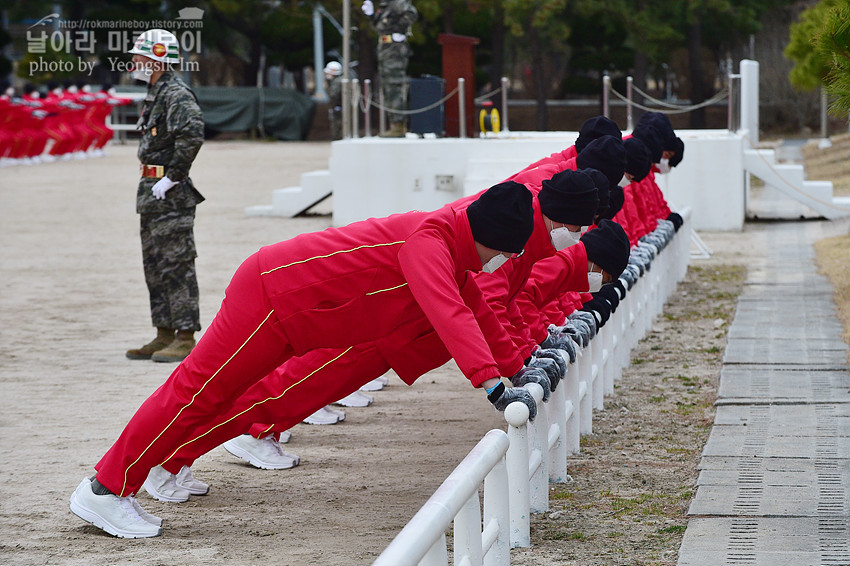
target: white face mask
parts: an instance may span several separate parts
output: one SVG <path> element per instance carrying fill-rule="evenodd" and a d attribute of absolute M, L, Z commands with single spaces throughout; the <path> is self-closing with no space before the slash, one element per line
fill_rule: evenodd
<path fill-rule="evenodd" d="M 487 273 L 492 273 L 494 272 L 505 263 L 507 262 L 509 258 L 503 254 L 499 253 L 486 262 L 482 267 L 482 272 Z"/>
<path fill-rule="evenodd" d="M 131 73 L 133 79 L 142 81 L 146 83 L 150 83 L 153 70 L 151 68 L 137 64 L 135 64 L 133 69 Z"/>
<path fill-rule="evenodd" d="M 603 274 L 600 272 L 588 272 L 588 276 L 589 292 L 593 293 L 597 292 L 601 289 L 603 280 Z"/>
<path fill-rule="evenodd" d="M 582 233 L 581 231 L 573 232 L 565 227 L 559 227 L 550 231 L 550 235 L 551 241 L 556 250 L 560 251 L 578 243 Z"/>
<path fill-rule="evenodd" d="M 669 159 L 666 158 L 662 158 L 660 162 L 657 164 L 660 174 L 668 174 L 671 168 L 669 164 Z"/>
<path fill-rule="evenodd" d="M 620 188 L 624 188 L 630 184 L 632 182 L 624 175 L 618 184 Z"/>

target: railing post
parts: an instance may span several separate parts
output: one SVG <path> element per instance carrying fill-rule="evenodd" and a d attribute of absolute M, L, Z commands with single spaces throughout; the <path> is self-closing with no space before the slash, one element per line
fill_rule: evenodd
<path fill-rule="evenodd" d="M 364 79 L 364 104 L 365 108 L 364 117 L 364 137 L 371 137 L 371 106 L 372 100 L 371 79 Z"/>
<path fill-rule="evenodd" d="M 386 131 L 386 116 L 385 107 L 384 92 L 382 87 L 378 88 L 379 110 L 379 135 L 383 135 Z"/>
<path fill-rule="evenodd" d="M 530 510 L 528 464 L 529 460 L 528 435 L 527 424 L 530 410 L 523 403 L 517 402 L 510 404 L 506 409 L 504 415 L 509 425 L 508 430 L 508 435 L 510 443 L 506 458 L 509 485 L 510 533 L 510 548 L 530 547 Z"/>
<path fill-rule="evenodd" d="M 508 115 L 509 117 L 508 104 L 508 97 L 509 81 L 507 77 L 501 77 L 501 84 L 502 112 L 501 121 L 501 129 L 505 132 L 509 132 Z"/>
<path fill-rule="evenodd" d="M 465 96 L 465 79 L 461 77 L 462 78 L 458 78 L 458 93 L 459 115 L 459 138 L 465 138 L 467 134 L 466 129 L 466 119 Z"/>
<path fill-rule="evenodd" d="M 565 374 L 556 390 L 551 394 L 549 402 L 550 426 L 550 432 L 554 426 L 558 427 L 559 435 L 549 454 L 549 482 L 564 483 L 567 477 L 567 445 L 566 432 L 567 422 L 565 393 L 566 387 L 564 382 Z"/>
<path fill-rule="evenodd" d="M 454 541 L 453 550 L 456 565 L 464 558 L 468 559 L 468 564 L 473 565 L 481 564 L 483 557 L 482 552 L 481 519 L 480 503 L 477 491 L 464 504 L 454 519 Z"/>
<path fill-rule="evenodd" d="M 610 76 L 606 72 L 603 76 L 602 110 L 602 114 L 607 118 L 610 117 L 609 110 L 609 93 L 611 82 Z"/>
<path fill-rule="evenodd" d="M 346 78 L 341 79 L 342 101 L 342 114 L 341 118 L 342 122 L 342 135 L 343 139 L 351 138 L 351 131 L 350 127 L 351 123 L 350 117 L 351 103 L 350 80 Z"/>
<path fill-rule="evenodd" d="M 360 96 L 359 79 L 354 78 L 351 82 L 351 92 L 352 90 L 351 103 L 352 137 L 357 139 L 359 136 L 359 100 Z"/>
<path fill-rule="evenodd" d="M 632 93 L 633 77 L 628 75 L 627 80 L 627 108 L 627 130 L 632 131 L 634 126 L 633 119 Z"/>
<path fill-rule="evenodd" d="M 484 495 L 483 510 L 485 527 L 495 521 L 498 525 L 498 534 L 495 541 L 489 551 L 485 552 L 483 566 L 510 566 L 510 524 L 509 520 L 510 514 L 509 499 L 504 496 L 509 489 L 507 468 L 505 458 L 503 458 L 486 477 L 484 483 Z"/>

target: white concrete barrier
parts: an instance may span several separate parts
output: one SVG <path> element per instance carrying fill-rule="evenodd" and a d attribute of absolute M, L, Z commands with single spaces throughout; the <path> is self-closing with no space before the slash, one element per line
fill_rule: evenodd
<path fill-rule="evenodd" d="M 566 374 L 546 404 L 542 402 L 543 390 L 538 384 L 525 385 L 537 402 L 538 412 L 534 423 L 528 422 L 529 410 L 523 403 L 513 403 L 504 411 L 509 431 L 490 430 L 377 559 L 373 566 L 444 566 L 449 562 L 445 533 L 454 522 L 454 564 L 472 566 L 506 566 L 510 564 L 509 548 L 530 547 L 530 514 L 548 511 L 549 505 L 549 484 L 571 481 L 567 472 L 567 457 L 580 449 L 580 434 L 589 433 L 592 427 L 592 405 L 596 394 L 611 393 L 622 368 L 629 363 L 629 351 L 645 335 L 679 281 L 685 277 L 690 255 L 691 210 L 679 211 L 685 223 L 655 258 L 599 332 L 579 354 L 575 363 L 569 363 Z M 483 523 L 477 490 L 484 482 Z"/>

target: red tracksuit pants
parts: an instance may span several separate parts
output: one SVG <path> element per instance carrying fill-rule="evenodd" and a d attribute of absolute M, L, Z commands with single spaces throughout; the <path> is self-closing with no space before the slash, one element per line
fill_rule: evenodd
<path fill-rule="evenodd" d="M 297 358 L 292 358 L 242 395 L 226 413 L 188 433 L 177 451 L 161 465 L 172 473 L 177 473 L 183 465 L 191 466 L 195 459 L 234 437 L 249 432 L 257 438 L 272 432 L 286 431 L 319 409 L 352 393 L 368 382 L 386 373 L 391 368 L 372 342 L 345 349 L 319 349 Z"/>
<path fill-rule="evenodd" d="M 284 334 L 276 328 L 277 323 L 261 282 L 258 255 L 254 254 L 239 267 L 226 291 L 220 310 L 192 352 L 171 375 L 139 408 L 114 444 L 96 466 L 98 481 L 118 496 L 127 496 L 137 492 L 151 469 L 165 461 L 187 438 L 187 431 L 202 429 L 217 421 L 221 415 L 229 413 L 235 401 L 294 354 Z"/>

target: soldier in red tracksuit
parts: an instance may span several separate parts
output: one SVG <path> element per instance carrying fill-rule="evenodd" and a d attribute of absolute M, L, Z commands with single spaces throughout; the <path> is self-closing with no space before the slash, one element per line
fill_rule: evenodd
<path fill-rule="evenodd" d="M 394 333 L 373 343 L 361 344 L 349 350 L 327 350 L 290 360 L 248 391 L 221 418 L 187 434 L 187 441 L 161 465 L 173 475 L 211 449 L 249 430 L 255 438 L 287 430 L 318 407 L 349 394 L 368 381 L 392 369 L 409 385 L 423 374 L 446 363 L 453 356 L 440 334 L 431 328 L 429 320 L 422 319 L 401 327 Z M 493 321 L 501 330 L 488 332 L 493 342 L 501 335 L 507 336 L 491 349 L 503 376 L 514 376 L 523 369 L 524 359 L 530 356 L 530 345 L 513 302 L 522 289 L 535 261 L 553 255 L 557 250 L 550 232 L 567 223 L 575 232 L 592 221 L 598 202 L 597 190 L 590 178 L 579 172 L 567 171 L 543 183 L 541 190 L 533 189 L 534 229 L 520 257 L 499 268 L 495 273 L 475 275 L 474 279 L 496 317 Z M 247 459 L 259 467 L 274 467 L 274 450 L 263 459 L 263 446 L 258 444 L 252 460 L 243 453 L 252 450 L 248 439 L 242 439 L 241 445 L 224 444 L 228 450 Z M 458 201 L 450 206 L 461 209 L 474 202 L 475 196 Z M 299 384 L 305 376 L 310 376 L 309 383 Z M 297 390 L 289 388 L 299 382 Z"/>
<path fill-rule="evenodd" d="M 530 191 L 515 183 L 502 183 L 491 188 L 465 209 L 448 206 L 432 213 L 411 212 L 304 235 L 263 248 L 243 262 L 232 279 L 218 314 L 193 351 L 140 407 L 110 450 L 95 467 L 98 475 L 83 480 L 71 497 L 71 511 L 114 536 L 136 538 L 160 535 L 162 521 L 143 512 L 133 498 L 151 471 L 183 443 L 185 431 L 200 427 L 228 409 L 232 402 L 288 359 L 321 348 L 344 348 L 389 337 L 400 327 L 427 319 L 472 386 L 488 388 L 488 399 L 501 410 L 514 400 L 526 403 L 533 414 L 537 409 L 526 389 L 507 388 L 498 380 L 502 374 L 486 337 L 501 331 L 497 323 L 483 329 L 480 325 L 495 321 L 480 292 L 469 280 L 476 271 L 490 271 L 522 251 L 534 227 Z M 309 375 L 294 386 L 309 382 Z"/>

